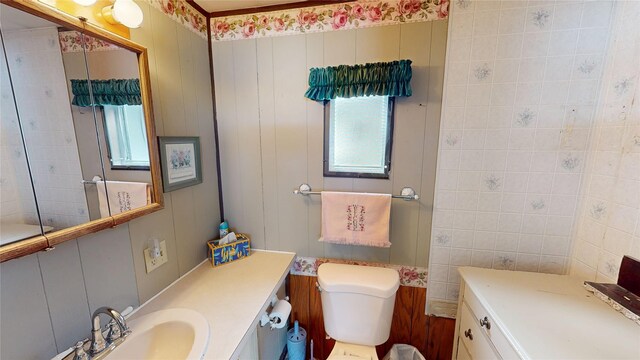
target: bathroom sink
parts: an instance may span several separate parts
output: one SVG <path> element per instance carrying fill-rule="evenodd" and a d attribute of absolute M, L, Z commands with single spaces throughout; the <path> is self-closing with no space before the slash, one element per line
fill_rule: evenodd
<path fill-rule="evenodd" d="M 110 360 L 127 359 L 201 359 L 204 355 L 208 346 L 210 329 L 207 320 L 199 313 L 193 310 L 177 308 L 157 311 L 127 322 L 132 333 L 105 358 Z"/>

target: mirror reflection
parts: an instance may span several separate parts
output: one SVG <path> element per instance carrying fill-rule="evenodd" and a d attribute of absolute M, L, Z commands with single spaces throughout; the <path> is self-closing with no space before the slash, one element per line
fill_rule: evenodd
<path fill-rule="evenodd" d="M 22 139 L 22 135 L 15 106 L 4 49 L 4 42 L 0 37 L 2 54 L 0 61 L 0 246 L 20 240 L 43 234 L 43 231 L 50 231 L 51 227 L 41 228 L 32 185 L 30 179 L 25 149 Z"/>
<path fill-rule="evenodd" d="M 75 226 L 145 206 L 151 203 L 151 178 L 146 126 L 141 97 L 137 54 L 105 41 L 61 27 L 56 24 L 2 4 L 0 11 L 0 29 L 3 41 L 2 94 L 2 171 L 0 182 L 2 186 L 2 245 L 34 236 Z M 6 224 L 31 225 L 34 229 L 16 234 L 12 227 Z"/>
<path fill-rule="evenodd" d="M 85 181 L 87 196 L 88 209 L 92 218 L 104 217 L 108 214 L 114 215 L 150 204 L 151 178 L 147 137 L 144 114 L 141 100 L 137 54 L 108 42 L 74 31 L 60 32 L 60 39 L 64 63 L 70 92 L 74 125 L 78 139 L 78 146 L 84 178 L 95 182 Z M 88 70 L 88 78 L 83 78 L 80 67 L 85 65 Z"/>

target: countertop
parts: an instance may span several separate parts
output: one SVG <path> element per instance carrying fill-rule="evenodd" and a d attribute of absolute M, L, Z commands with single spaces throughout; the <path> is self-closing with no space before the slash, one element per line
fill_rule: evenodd
<path fill-rule="evenodd" d="M 461 267 L 459 271 L 467 286 L 472 289 L 489 314 L 503 331 L 517 352 L 525 359 L 640 359 L 640 327 L 583 288 L 583 280 L 569 276 L 511 271 Z"/>
<path fill-rule="evenodd" d="M 277 286 L 287 275 L 295 257 L 295 253 L 260 251 L 252 250 L 250 257 L 214 268 L 207 260 L 144 304 L 131 315 L 130 320 L 155 311 L 170 308 L 187 308 L 200 312 L 209 322 L 211 333 L 205 359 L 227 359 L 237 356 L 249 336 L 248 332 L 259 322 L 259 317 L 269 304 L 270 299 L 277 291 Z"/>

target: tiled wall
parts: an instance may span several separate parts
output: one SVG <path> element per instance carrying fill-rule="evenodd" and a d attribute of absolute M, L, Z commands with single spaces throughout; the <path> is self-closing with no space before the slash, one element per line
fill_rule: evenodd
<path fill-rule="evenodd" d="M 146 47 L 149 55 L 149 66 L 157 134 L 163 136 L 199 136 L 201 142 L 203 183 L 187 188 L 164 194 L 165 205 L 164 209 L 122 225 L 61 244 L 52 251 L 34 254 L 0 264 L 0 359 L 48 359 L 90 334 L 90 313 L 100 306 L 111 306 L 119 310 L 129 305 L 135 306 L 149 299 L 206 258 L 206 241 L 213 238 L 219 218 L 212 101 L 207 42 L 201 37 L 145 1 L 137 1 L 144 13 L 144 22 L 140 28 L 131 30 L 132 40 Z M 167 242 L 168 262 L 147 275 L 144 264 L 143 252 L 152 236 Z"/>
<path fill-rule="evenodd" d="M 231 226 L 252 236 L 252 247 L 274 250 L 293 251 L 302 256 L 347 259 L 425 267 L 428 259 L 436 156 L 447 28 L 446 19 L 339 31 L 237 40 L 213 43 L 213 55 L 225 215 Z M 304 99 L 310 68 L 407 59 L 413 60 L 412 97 L 396 99 L 390 179 L 360 179 L 323 177 L 323 103 Z M 403 186 L 413 187 L 420 196 L 420 201 L 393 200 L 391 210 L 390 248 L 381 248 L 323 243 L 319 241 L 321 225 L 321 202 L 319 197 L 303 197 L 292 193 L 302 183 L 308 183 L 315 191 L 326 190 L 399 194 Z"/>
<path fill-rule="evenodd" d="M 640 16 L 640 1 L 626 1 L 618 4 L 614 18 L 614 26 L 601 88 L 601 96 L 596 113 L 595 129 L 590 146 L 590 160 L 586 168 L 586 177 L 578 227 L 575 236 L 575 245 L 571 273 L 593 281 L 616 282 L 621 259 L 624 254 L 640 258 L 640 105 L 637 100 L 640 95 L 640 27 L 638 23 Z"/>
<path fill-rule="evenodd" d="M 76 139 L 73 124 L 60 47 L 56 27 L 42 29 L 11 31 L 3 33 L 7 54 L 8 67 L 13 78 L 19 80 L 13 82 L 19 116 L 22 125 L 40 212 L 43 224 L 59 229 L 83 223 L 90 219 L 85 198 Z"/>
<path fill-rule="evenodd" d="M 578 198 L 608 37 L 613 2 L 601 1 L 484 1 L 462 0 L 452 3 L 447 58 L 432 237 L 432 247 L 429 265 L 429 296 L 431 300 L 457 301 L 459 285 L 458 266 L 470 265 L 490 268 L 562 273 L 567 270 Z"/>
<path fill-rule="evenodd" d="M 31 185 L 27 180 L 29 176 L 17 119 L 17 115 L 13 101 L 7 65 L 4 59 L 4 46 L 3 48 L 0 61 L 0 94 L 1 98 L 0 111 L 0 138 L 0 223 L 18 223 L 37 224 L 38 222 L 33 192 Z"/>

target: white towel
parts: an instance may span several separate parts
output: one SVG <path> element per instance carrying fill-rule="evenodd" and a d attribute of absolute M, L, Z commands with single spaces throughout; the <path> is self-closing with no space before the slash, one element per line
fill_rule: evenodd
<path fill-rule="evenodd" d="M 391 195 L 387 194 L 375 194 L 340 192 L 321 192 L 322 204 L 322 237 L 320 241 L 332 243 L 380 247 L 390 247 L 389 234 Z"/>
<path fill-rule="evenodd" d="M 111 211 L 111 215 L 115 215 L 130 210 L 148 205 L 147 192 L 148 183 L 112 181 L 106 181 L 106 192 L 105 191 L 105 181 L 96 181 L 101 218 L 110 216 L 109 207 Z M 107 191 L 108 193 L 108 206 L 107 203 Z"/>

